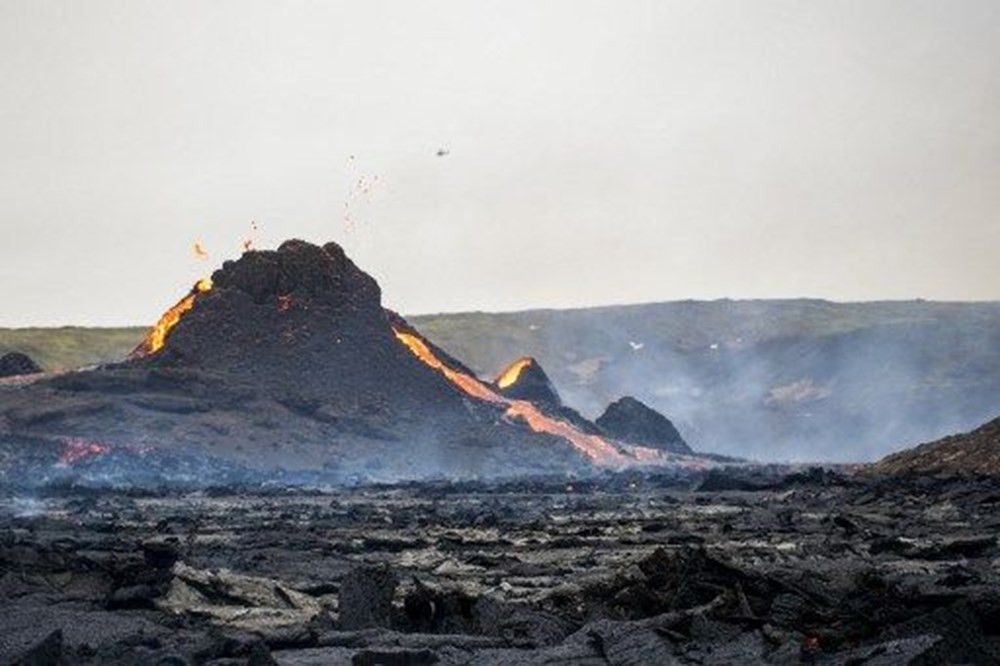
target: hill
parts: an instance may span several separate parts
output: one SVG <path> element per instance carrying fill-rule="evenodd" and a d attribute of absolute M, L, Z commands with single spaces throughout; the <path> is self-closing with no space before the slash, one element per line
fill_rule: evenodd
<path fill-rule="evenodd" d="M 997 418 L 971 431 L 952 435 L 887 456 L 872 467 L 875 473 L 893 474 L 917 472 L 993 475 L 1000 475 L 1000 418 Z"/>
<path fill-rule="evenodd" d="M 0 328 L 0 355 L 15 351 L 27 354 L 45 370 L 56 371 L 121 360 L 140 342 L 148 329 L 143 327 L 99 328 L 69 326 L 63 327 Z"/>
<path fill-rule="evenodd" d="M 592 419 L 619 396 L 630 394 L 668 416 L 695 449 L 768 460 L 875 460 L 896 449 L 968 429 L 995 416 L 1000 400 L 1000 303 L 946 303 L 921 301 L 845 303 L 802 299 L 739 301 L 687 301 L 563 310 L 541 310 L 507 313 L 461 313 L 408 317 L 426 336 L 483 377 L 494 377 L 518 357 L 533 356 L 545 369 L 565 403 Z M 0 329 L 0 352 L 23 350 L 47 368 L 72 366 L 123 357 L 141 340 L 143 329 Z"/>

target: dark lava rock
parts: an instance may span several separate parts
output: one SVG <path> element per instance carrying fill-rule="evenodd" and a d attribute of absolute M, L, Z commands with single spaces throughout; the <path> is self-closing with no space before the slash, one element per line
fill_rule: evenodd
<path fill-rule="evenodd" d="M 697 492 L 710 492 L 743 491 L 751 492 L 761 490 L 763 485 L 732 472 L 718 469 L 713 469 L 708 471 L 697 487 Z"/>
<path fill-rule="evenodd" d="M 28 355 L 18 352 L 11 352 L 0 357 L 0 377 L 7 377 L 31 374 L 41 373 L 42 369 Z"/>
<path fill-rule="evenodd" d="M 562 401 L 550 379 L 536 359 L 529 357 L 522 357 L 511 364 L 502 372 L 498 375 L 494 382 L 504 396 L 512 399 L 527 400 L 548 407 L 562 407 Z"/>
<path fill-rule="evenodd" d="M 346 629 L 389 628 L 392 621 L 392 600 L 398 585 L 398 580 L 392 570 L 385 566 L 361 566 L 353 569 L 347 573 L 341 584 L 339 599 L 340 627 Z"/>
<path fill-rule="evenodd" d="M 179 558 L 177 546 L 171 543 L 161 542 L 146 542 L 142 547 L 145 563 L 155 569 L 170 569 L 176 562 Z"/>
<path fill-rule="evenodd" d="M 367 649 L 357 652 L 351 659 L 352 666 L 428 666 L 439 661 L 437 654 L 427 649 L 417 649 L 392 648 L 388 649 Z"/>
<path fill-rule="evenodd" d="M 39 640 L 28 645 L 8 645 L 6 638 L 0 637 L 0 663 L 7 664 L 11 666 L 57 666 L 62 663 L 63 651 L 63 633 L 59 628 L 46 634 Z"/>
<path fill-rule="evenodd" d="M 429 633 L 471 633 L 474 624 L 473 611 L 477 599 L 459 590 L 444 590 L 430 587 L 418 581 L 415 587 L 404 599 L 404 610 L 407 630 Z"/>
<path fill-rule="evenodd" d="M 969 475 L 1000 475 L 1000 418 L 997 418 L 972 431 L 953 435 L 887 456 L 872 466 L 871 471 L 878 474 L 893 474 L 942 472 Z"/>
<path fill-rule="evenodd" d="M 658 412 L 633 397 L 625 396 L 608 406 L 604 413 L 594 422 L 608 436 L 629 442 L 681 454 L 690 454 L 692 451 L 670 420 Z"/>

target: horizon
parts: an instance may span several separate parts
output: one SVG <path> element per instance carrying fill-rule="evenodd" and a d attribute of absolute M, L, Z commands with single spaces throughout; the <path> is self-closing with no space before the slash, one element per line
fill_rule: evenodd
<path fill-rule="evenodd" d="M 1000 266 L 991 255 L 1000 240 L 1000 159 L 1000 53 L 995 38 L 1000 6 L 987 0 L 940 4 L 930 2 L 718 4 L 563 2 L 471 6 L 450 0 L 429 7 L 275 4 L 261 1 L 159 4 L 53 1 L 0 4 L 0 97 L 8 102 L 0 130 L 0 219 L 7 241 L 0 249 L 0 326 L 99 325 L 155 321 L 177 292 L 245 243 L 272 248 L 283 238 L 334 239 L 383 286 L 388 306 L 406 312 L 516 311 L 679 300 L 817 298 L 838 302 L 910 300 L 989 302 L 1000 299 Z"/>
<path fill-rule="evenodd" d="M 742 303 L 770 303 L 813 302 L 839 306 L 893 304 L 914 304 L 950 306 L 963 306 L 1000 305 L 1000 299 L 976 300 L 957 300 L 910 298 L 859 300 L 847 301 L 805 296 L 795 297 L 753 298 L 737 298 L 725 297 L 700 299 L 684 298 L 653 301 L 610 303 L 602 303 L 590 305 L 557 307 L 537 307 L 507 310 L 469 310 L 414 312 L 401 313 L 406 318 L 463 316 L 468 315 L 508 315 L 529 314 L 539 312 L 566 312 L 679 304 L 686 303 L 713 304 L 725 302 Z M 93 325 L 70 323 L 59 323 L 36 325 L 0 325 L 0 330 L 56 329 L 67 328 L 96 329 L 149 329 L 155 324 L 155 320 L 147 323 L 128 323 Z M 164 312 L 171 306 L 164 305 Z"/>

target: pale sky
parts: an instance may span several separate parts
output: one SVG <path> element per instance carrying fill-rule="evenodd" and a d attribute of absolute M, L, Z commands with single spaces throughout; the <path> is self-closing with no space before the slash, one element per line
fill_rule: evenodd
<path fill-rule="evenodd" d="M 382 284 L 386 304 L 407 313 L 559 307 L 693 298 L 810 296 L 842 300 L 914 298 L 961 300 L 1000 299 L 1000 1 L 725 1 L 337 2 L 0 0 L 0 326 L 149 324 L 215 264 L 238 256 L 255 220 L 257 246 L 272 247 L 288 237 L 337 242 Z M 191 249 L 197 239 L 211 255 L 199 261 Z"/>

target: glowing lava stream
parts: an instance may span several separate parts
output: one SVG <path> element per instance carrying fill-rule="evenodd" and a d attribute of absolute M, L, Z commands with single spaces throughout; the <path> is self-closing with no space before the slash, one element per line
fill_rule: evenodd
<path fill-rule="evenodd" d="M 622 466 L 628 464 L 629 459 L 613 445 L 599 436 L 585 433 L 569 423 L 547 416 L 533 404 L 524 400 L 513 400 L 505 397 L 496 392 L 471 375 L 454 370 L 443 363 L 420 337 L 394 328 L 395 335 L 416 357 L 427 365 L 441 372 L 447 379 L 471 396 L 493 403 L 507 405 L 506 417 L 522 417 L 533 431 L 555 435 L 566 440 L 587 456 L 596 464 L 604 466 Z"/>
<path fill-rule="evenodd" d="M 213 287 L 211 278 L 203 278 L 198 281 L 187 295 L 163 314 L 141 344 L 134 353 L 134 355 L 145 356 L 156 352 L 163 347 L 167 336 L 183 315 L 193 307 L 196 297 L 200 294 L 208 291 Z"/>
<path fill-rule="evenodd" d="M 495 382 L 499 388 L 504 389 L 513 384 L 517 381 L 521 373 L 524 369 L 532 364 L 533 360 L 529 357 L 522 357 L 506 368 L 497 378 Z"/>

